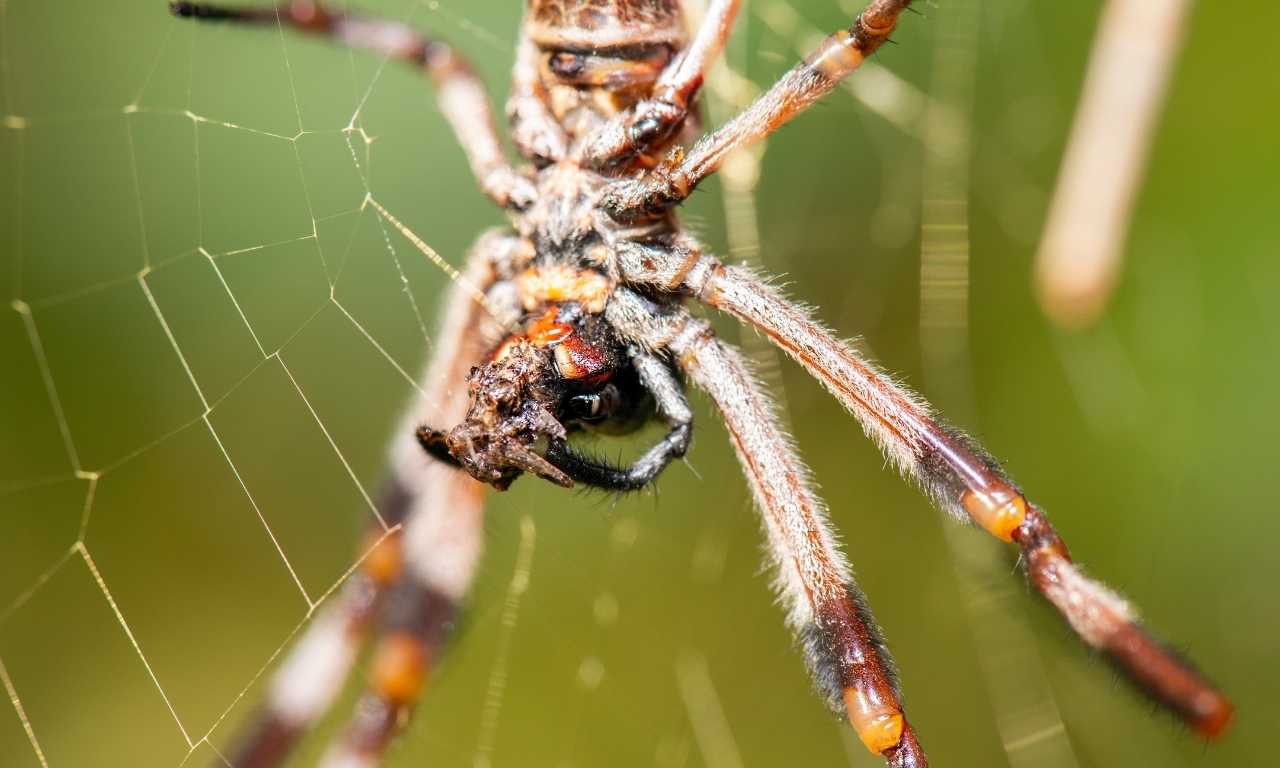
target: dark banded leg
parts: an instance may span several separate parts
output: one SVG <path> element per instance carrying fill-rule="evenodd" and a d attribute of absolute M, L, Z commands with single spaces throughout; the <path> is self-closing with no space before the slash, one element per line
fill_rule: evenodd
<path fill-rule="evenodd" d="M 194 2 L 170 2 L 170 10 L 175 16 L 206 20 L 253 24 L 282 24 L 310 34 L 326 37 L 352 48 L 366 50 L 423 67 L 436 87 L 440 109 L 452 127 L 468 159 L 471 169 L 483 191 L 499 206 L 521 208 L 531 203 L 536 193 L 531 182 L 516 172 L 503 156 L 484 86 L 465 59 L 448 44 L 428 37 L 399 22 L 366 18 L 333 10 L 314 0 L 293 0 L 276 7 L 234 7 Z"/>
<path fill-rule="evenodd" d="M 618 182 L 606 192 L 601 203 L 616 219 L 623 220 L 657 214 L 684 200 L 703 179 L 716 171 L 727 154 L 733 150 L 752 143 L 772 133 L 833 89 L 838 82 L 853 71 L 887 39 L 895 27 L 899 16 L 912 0 L 873 0 L 848 29 L 832 34 L 806 60 L 789 71 L 768 91 L 722 127 L 700 139 L 687 153 L 676 152 L 639 181 Z"/>
<path fill-rule="evenodd" d="M 585 145 L 580 162 L 585 166 L 604 169 L 623 168 L 637 156 L 644 154 L 668 141 L 684 122 L 709 69 L 721 52 L 731 31 L 741 5 L 741 0 L 713 0 L 693 40 L 663 72 L 655 84 L 649 96 L 611 120 Z"/>
<path fill-rule="evenodd" d="M 1055 606 L 1085 643 L 1106 653 L 1143 690 L 1177 714 L 1205 738 L 1221 735 L 1232 717 L 1233 705 L 1208 679 L 1145 632 L 1128 604 L 1105 586 L 1082 575 L 1070 559 L 1064 543 L 1036 505 L 1031 504 L 995 460 L 973 440 L 939 421 L 924 402 L 895 384 L 860 355 L 747 270 L 722 264 L 715 258 L 700 254 L 690 239 L 683 237 L 673 250 L 634 245 L 620 251 L 620 267 L 625 280 L 688 293 L 758 329 L 815 376 L 856 418 L 902 473 L 917 481 L 941 507 L 959 519 L 971 520 L 1001 540 L 1019 545 L 1021 562 L 1032 584 Z"/>
<path fill-rule="evenodd" d="M 379 629 L 380 633 L 371 658 L 366 687 L 356 705 L 347 726 L 327 751 L 321 765 L 346 768 L 379 765 L 383 755 L 418 701 L 452 631 L 456 612 L 475 571 L 483 541 L 482 511 L 485 488 L 464 473 L 432 461 L 423 477 L 432 489 L 415 503 L 416 509 L 404 528 L 405 573 L 386 596 Z"/>
<path fill-rule="evenodd" d="M 610 491 L 627 492 L 641 489 L 652 483 L 672 460 L 685 456 L 692 437 L 692 412 L 680 386 L 666 363 L 650 353 L 633 350 L 632 361 L 643 385 L 655 398 L 658 412 L 670 427 L 668 434 L 629 467 L 622 468 L 575 453 L 565 442 L 552 442 L 546 454 L 546 459 L 576 483 Z"/>
<path fill-rule="evenodd" d="M 776 587 L 788 612 L 788 621 L 803 645 L 811 676 L 832 710 L 846 717 L 865 746 L 897 768 L 923 768 L 928 762 L 904 714 L 889 653 L 832 532 L 824 506 L 810 487 L 808 472 L 778 424 L 770 401 L 751 377 L 739 353 L 716 340 L 705 322 L 693 319 L 681 310 L 663 311 L 627 288 L 619 288 L 606 311 L 615 327 L 638 342 L 669 350 L 690 379 L 712 396 L 723 417 L 764 522 L 769 548 L 777 568 Z"/>

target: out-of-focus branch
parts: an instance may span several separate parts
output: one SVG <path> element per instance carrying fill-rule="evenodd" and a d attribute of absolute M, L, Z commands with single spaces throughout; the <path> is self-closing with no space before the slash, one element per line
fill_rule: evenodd
<path fill-rule="evenodd" d="M 1119 272 L 1133 204 L 1144 169 L 1155 122 L 1181 42 L 1191 0 L 1109 0 L 1101 16 L 1082 95 L 1052 201 L 1036 265 L 1036 282 L 1041 305 L 1052 320 L 1063 327 L 1080 327 L 1090 324 L 1103 312 Z"/>

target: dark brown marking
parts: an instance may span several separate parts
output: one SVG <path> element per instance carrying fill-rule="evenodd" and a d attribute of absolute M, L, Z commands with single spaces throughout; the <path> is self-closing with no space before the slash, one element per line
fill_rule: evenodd
<path fill-rule="evenodd" d="M 302 734 L 304 730 L 292 723 L 287 723 L 270 713 L 264 713 L 254 719 L 252 729 L 240 735 L 237 748 L 228 755 L 229 764 L 235 768 L 273 768 L 283 763 Z"/>

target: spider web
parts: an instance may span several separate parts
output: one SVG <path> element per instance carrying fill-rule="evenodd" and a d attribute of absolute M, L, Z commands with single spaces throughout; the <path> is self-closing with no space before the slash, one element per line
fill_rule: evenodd
<path fill-rule="evenodd" d="M 159 2 L 99 5 L 0 0 L 0 86 L 3 90 L 4 291 L 10 300 L 0 342 L 8 369 L 0 402 L 9 436 L 0 446 L 0 567 L 0 677 L 17 717 L 0 720 L 0 752 L 27 766 L 215 764 L 291 642 L 360 560 L 355 543 L 370 522 L 391 533 L 374 501 L 386 441 L 404 405 L 422 397 L 414 376 L 432 346 L 438 298 L 477 232 L 502 222 L 479 194 L 422 78 L 396 65 L 275 30 L 185 24 L 169 20 Z M 677 467 L 663 479 L 663 498 L 580 499 L 523 482 L 491 503 L 488 548 L 463 627 L 390 764 L 735 766 L 793 761 L 875 765 L 840 725 L 820 717 L 757 569 L 756 534 L 744 489 L 709 489 L 702 477 L 738 477 L 714 419 L 702 410 L 696 473 Z M 756 2 L 709 86 L 712 123 L 720 121 L 848 15 L 833 4 Z M 502 93 L 518 16 L 505 2 L 398 2 L 359 3 L 360 9 L 427 28 L 467 49 L 494 93 Z M 767 154 L 763 145 L 730 161 L 712 193 L 693 201 L 690 221 L 730 257 L 784 271 L 785 257 L 762 253 L 762 242 L 796 240 L 795 232 L 761 233 L 756 184 Z M 829 112 L 858 114 L 875 146 L 910 144 L 930 101 L 922 88 L 871 63 Z M 873 244 L 887 251 L 913 240 L 919 189 L 886 171 L 863 192 Z M 874 299 L 899 275 L 886 266 L 833 308 L 840 325 L 872 329 L 892 312 Z M 302 748 L 299 763 L 310 764 L 346 719 L 363 679 L 359 666 L 343 698 Z M 878 470 L 870 447 L 849 453 L 868 469 L 858 482 L 891 505 L 912 496 Z M 892 594 L 889 560 L 872 550 L 857 555 L 868 592 Z M 780 393 L 790 376 L 763 347 L 751 347 L 764 376 Z M 910 627 L 909 611 L 877 601 L 886 625 Z M 789 395 L 788 411 L 811 417 L 817 395 Z M 906 639 L 899 654 L 922 666 L 928 643 Z M 812 455 L 822 477 L 848 469 Z M 764 726 L 786 722 L 785 740 Z"/>

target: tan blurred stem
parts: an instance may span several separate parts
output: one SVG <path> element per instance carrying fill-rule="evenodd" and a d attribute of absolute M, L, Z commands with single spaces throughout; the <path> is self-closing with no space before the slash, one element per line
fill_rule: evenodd
<path fill-rule="evenodd" d="M 1109 0 L 1101 17 L 1080 101 L 1037 258 L 1035 280 L 1045 314 L 1062 327 L 1083 327 L 1093 322 L 1105 308 L 1119 270 L 1136 191 L 1145 166 L 1156 116 L 1163 101 L 1191 0 Z"/>

